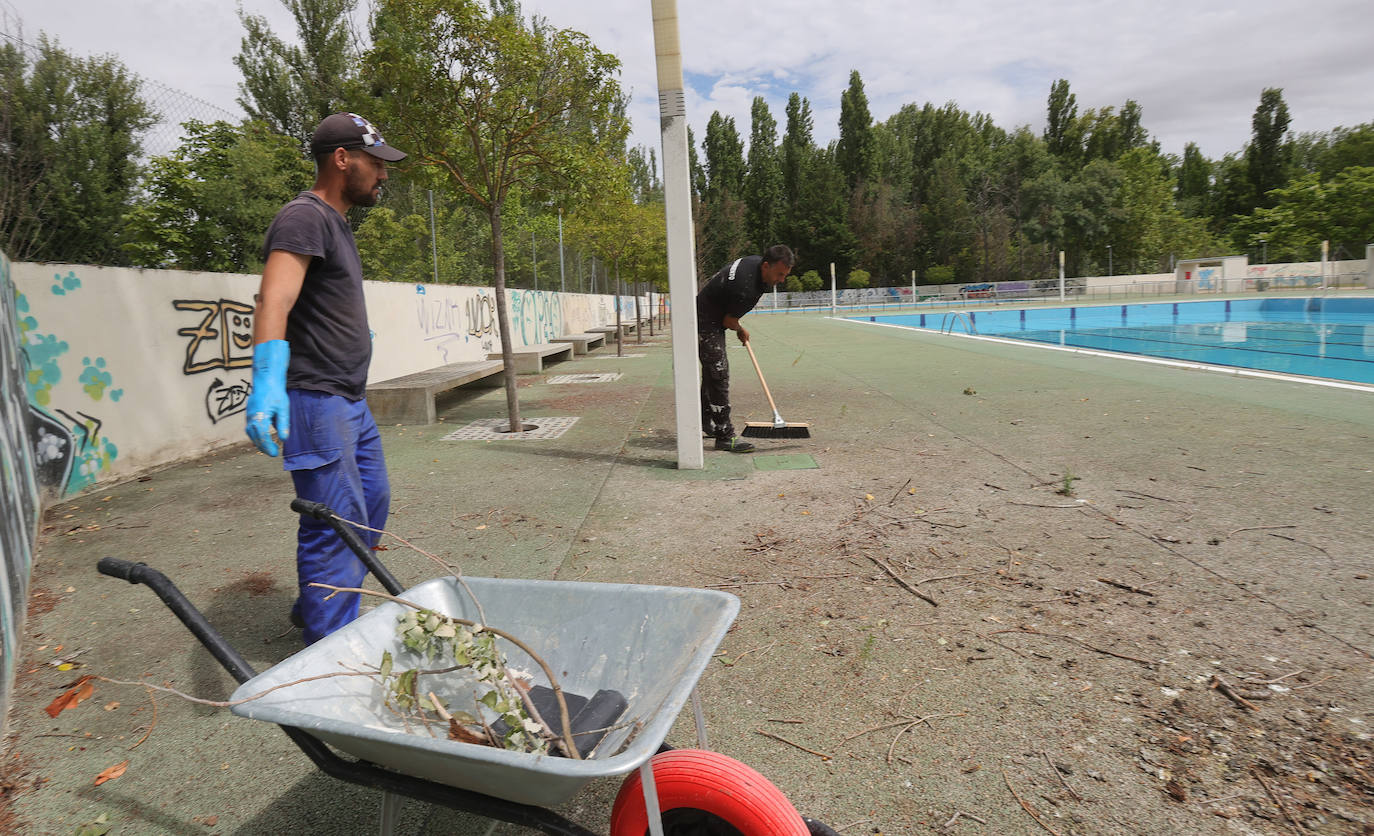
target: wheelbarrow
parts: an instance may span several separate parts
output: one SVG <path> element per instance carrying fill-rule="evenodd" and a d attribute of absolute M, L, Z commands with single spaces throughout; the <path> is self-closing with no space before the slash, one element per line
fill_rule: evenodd
<path fill-rule="evenodd" d="M 389 593 L 446 615 L 479 621 L 478 601 L 486 622 L 519 637 L 559 673 L 583 759 L 512 751 L 413 733 L 387 717 L 378 688 L 370 677 L 340 676 L 297 682 L 315 676 L 378 662 L 384 653 L 407 655 L 394 626 L 405 607 L 390 600 L 258 675 L 164 574 L 146 565 L 107 557 L 98 562 L 100 573 L 149 586 L 239 684 L 230 701 L 240 700 L 284 683 L 297 683 L 231 708 L 236 715 L 278 724 L 320 769 L 333 777 L 384 791 L 379 832 L 391 835 L 405 797 L 560 836 L 598 836 L 548 808 L 566 801 L 594 779 L 628 774 L 614 803 L 611 836 L 835 836 L 827 825 L 799 815 L 781 792 L 750 767 L 709 750 L 696 683 L 739 610 L 738 598 L 720 591 L 657 586 L 466 577 L 435 578 L 405 591 L 348 524 L 323 505 L 296 499 L 292 510 L 328 521 Z M 699 750 L 674 750 L 663 742 L 688 700 L 694 705 Z M 472 684 L 455 678 L 439 696 L 453 706 L 473 702 Z M 539 671 L 532 658 L 515 646 L 506 647 L 509 666 Z"/>

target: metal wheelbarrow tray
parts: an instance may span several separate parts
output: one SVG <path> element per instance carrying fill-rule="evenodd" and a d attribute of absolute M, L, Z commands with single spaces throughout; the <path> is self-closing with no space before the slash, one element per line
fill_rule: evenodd
<path fill-rule="evenodd" d="M 490 624 L 516 636 L 536 650 L 558 676 L 564 693 L 590 695 L 602 690 L 619 691 L 629 706 L 587 760 L 522 753 L 435 737 L 413 724 L 408 732 L 382 703 L 381 687 L 369 676 L 339 676 L 293 685 L 231 708 L 235 714 L 302 730 L 361 760 L 423 779 L 527 805 L 557 806 L 595 778 L 628 774 L 649 759 L 662 744 L 741 605 L 735 596 L 719 591 L 657 586 L 464 577 Z M 404 606 L 389 600 L 348 625 L 240 685 L 231 698 L 237 701 L 278 685 L 318 675 L 379 664 L 384 652 L 390 651 L 398 668 L 429 667 L 421 657 L 404 648 L 395 628 Z M 470 595 L 452 577 L 429 580 L 404 592 L 398 597 L 447 615 L 481 621 Z M 471 677 L 454 673 L 422 679 L 454 710 L 472 710 L 476 691 Z M 541 668 L 525 652 L 502 640 L 509 666 L 532 671 L 536 684 L 545 684 Z M 545 718 L 558 730 L 557 712 Z"/>

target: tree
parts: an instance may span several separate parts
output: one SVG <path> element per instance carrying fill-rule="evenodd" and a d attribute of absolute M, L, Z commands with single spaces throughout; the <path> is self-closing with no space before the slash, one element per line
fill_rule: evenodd
<path fill-rule="evenodd" d="M 1201 153 L 1196 143 L 1186 143 L 1183 159 L 1179 169 L 1176 198 L 1184 214 L 1190 216 L 1198 216 L 1203 215 L 1210 190 L 1211 164 Z"/>
<path fill-rule="evenodd" d="M 1262 93 L 1260 102 L 1252 118 L 1252 139 L 1245 152 L 1246 172 L 1252 192 L 1252 206 L 1273 207 L 1275 200 L 1267 194 L 1287 183 L 1291 152 L 1291 143 L 1287 135 L 1290 121 L 1288 110 L 1282 96 L 1282 89 L 1266 88 Z"/>
<path fill-rule="evenodd" d="M 294 18 L 300 45 L 288 44 L 272 32 L 265 17 L 246 14 L 240 5 L 239 18 L 247 34 L 241 39 L 241 52 L 232 60 L 243 76 L 238 101 L 250 118 L 266 123 L 276 132 L 296 138 L 306 148 L 315 127 L 323 118 L 340 109 L 351 68 L 356 65 L 357 55 L 350 21 L 358 0 L 280 0 Z"/>
<path fill-rule="evenodd" d="M 1062 165 L 1071 168 L 1077 164 L 1082 154 L 1082 142 L 1081 127 L 1077 112 L 1076 96 L 1070 92 L 1069 82 L 1064 79 L 1058 79 L 1052 84 L 1047 105 L 1047 123 L 1043 136 L 1050 154 L 1060 160 Z"/>
<path fill-rule="evenodd" d="M 839 137 L 836 153 L 836 162 L 842 172 L 851 191 L 864 182 L 872 179 L 875 167 L 875 142 L 870 111 L 859 72 L 852 70 L 849 85 L 841 97 L 839 124 Z"/>
<path fill-rule="evenodd" d="M 763 97 L 755 97 L 751 110 L 751 133 L 744 187 L 744 198 L 746 210 L 746 229 L 755 250 L 762 250 L 777 241 L 777 220 L 782 199 L 782 173 L 777 144 L 777 125 Z"/>
<path fill-rule="evenodd" d="M 814 291 L 822 289 L 825 283 L 819 272 L 813 269 L 807 271 L 800 276 L 803 291 Z"/>
<path fill-rule="evenodd" d="M 866 288 L 870 286 L 871 276 L 867 271 L 860 269 L 855 269 L 850 271 L 846 279 L 846 285 L 850 288 Z"/>
<path fill-rule="evenodd" d="M 749 245 L 744 197 L 745 165 L 742 142 L 733 120 L 714 111 L 705 130 L 705 164 L 707 183 L 698 212 L 698 247 L 701 259 L 701 274 L 708 276 L 714 273 L 722 263 L 732 260 L 745 253 Z"/>
<path fill-rule="evenodd" d="M 1374 167 L 1355 166 L 1345 169 L 1327 182 L 1322 182 L 1318 174 L 1306 174 L 1273 192 L 1276 204 L 1271 208 L 1258 208 L 1249 217 L 1238 219 L 1232 231 L 1233 245 L 1248 250 L 1248 244 L 1263 235 L 1271 261 L 1299 261 L 1314 260 L 1319 256 L 1321 240 L 1330 240 L 1333 251 L 1355 259 L 1362 254 L 1367 243 L 1374 240 Z"/>
<path fill-rule="evenodd" d="M 248 122 L 237 126 L 221 121 L 208 124 L 193 120 L 183 124 L 184 139 L 172 155 L 151 158 L 142 188 L 146 197 L 131 208 L 126 217 L 128 239 L 122 246 L 132 265 L 143 267 L 226 272 L 259 272 L 263 263 L 260 251 L 263 233 L 281 206 L 310 185 L 315 170 L 291 138 L 272 133 L 263 122 Z"/>
<path fill-rule="evenodd" d="M 4 47 L 4 116 L 0 117 L 6 150 L 3 225 L 0 229 L 9 256 L 16 260 L 59 261 L 96 264 L 125 262 L 120 247 L 124 209 L 131 202 L 139 172 L 137 161 L 141 137 L 156 120 L 153 110 L 141 97 L 141 83 L 114 57 L 78 58 L 43 37 L 32 65 L 12 46 Z"/>
<path fill-rule="evenodd" d="M 381 0 L 374 20 L 373 45 L 362 65 L 369 91 L 378 97 L 373 104 L 397 143 L 409 152 L 415 164 L 441 169 L 463 196 L 488 218 L 502 354 L 508 370 L 514 368 L 506 284 L 503 213 L 514 192 L 572 198 L 595 192 L 623 158 L 627 125 L 624 115 L 624 97 L 615 78 L 620 61 L 596 48 L 583 33 L 552 28 L 538 17 L 526 23 L 515 4 L 500 4 L 488 10 L 474 0 Z M 522 431 L 515 375 L 505 375 L 511 432 Z"/>

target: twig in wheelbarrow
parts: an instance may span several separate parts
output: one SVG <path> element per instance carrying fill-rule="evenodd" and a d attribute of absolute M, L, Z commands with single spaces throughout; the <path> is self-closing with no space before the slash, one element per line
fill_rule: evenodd
<path fill-rule="evenodd" d="M 436 619 L 441 622 L 473 629 L 474 634 L 485 632 L 507 640 L 529 655 L 541 668 L 548 679 L 558 704 L 562 726 L 562 735 L 557 734 L 548 724 L 540 723 L 552 738 L 559 741 L 567 757 L 577 760 L 581 757 L 572 735 L 570 718 L 563 692 L 554 673 L 547 663 L 534 649 L 517 637 L 503 630 L 469 620 L 435 613 L 414 603 L 390 594 L 361 588 L 340 587 L 321 583 L 311 583 L 310 586 L 331 590 L 333 595 L 343 592 L 369 595 L 392 601 L 426 615 L 427 621 Z M 484 697 L 484 703 L 494 710 L 508 713 L 512 707 L 498 697 L 489 700 Z M 516 688 L 527 711 L 530 707 L 527 696 L 521 689 Z M 521 730 L 513 723 L 508 723 L 517 735 Z M 499 668 L 503 678 L 505 674 L 505 667 L 502 663 Z M 442 623 L 434 625 L 434 630 L 446 625 Z"/>

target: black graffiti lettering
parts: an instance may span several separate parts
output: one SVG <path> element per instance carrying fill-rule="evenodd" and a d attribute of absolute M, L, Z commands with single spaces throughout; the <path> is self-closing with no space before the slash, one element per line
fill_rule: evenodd
<path fill-rule="evenodd" d="M 207 389 L 206 400 L 207 415 L 214 424 L 224 418 L 245 411 L 247 398 L 251 392 L 251 384 L 244 379 L 226 385 L 221 379 L 216 377 Z"/>

